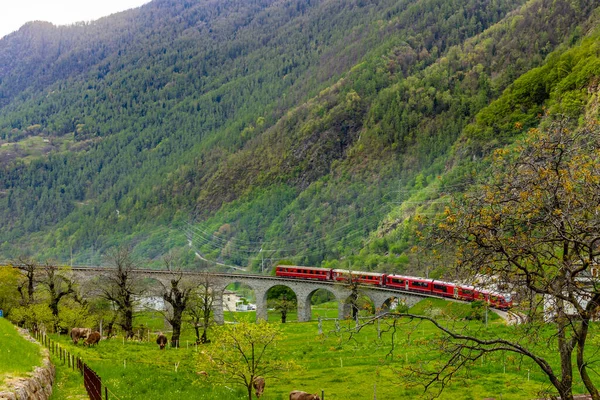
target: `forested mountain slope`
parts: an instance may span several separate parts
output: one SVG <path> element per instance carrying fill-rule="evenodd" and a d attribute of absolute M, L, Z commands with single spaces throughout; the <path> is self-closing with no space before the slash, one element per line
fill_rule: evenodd
<path fill-rule="evenodd" d="M 101 251 L 121 241 L 131 242 L 143 257 L 155 258 L 172 248 L 189 246 L 209 260 L 254 267 L 286 258 L 298 263 L 316 264 L 346 258 L 373 268 L 405 269 L 410 240 L 398 229 L 407 206 L 437 175 L 459 180 L 466 161 L 477 164 L 492 148 L 508 143 L 521 130 L 539 123 L 540 109 L 550 101 L 558 112 L 580 115 L 591 96 L 587 91 L 600 68 L 586 57 L 586 72 L 566 90 L 545 72 L 536 72 L 551 80 L 520 88 L 521 76 L 536 67 L 556 69 L 556 60 L 586 45 L 592 55 L 598 17 L 593 0 L 518 0 L 498 2 L 472 0 L 374 1 L 234 1 L 155 0 L 145 6 L 86 24 L 64 27 L 32 22 L 0 41 L 0 257 L 9 258 L 28 251 L 65 260 L 73 253 L 78 262 L 98 262 Z M 577 55 L 560 64 L 561 74 L 571 75 Z M 561 96 L 568 91 L 571 105 L 565 106 Z"/>

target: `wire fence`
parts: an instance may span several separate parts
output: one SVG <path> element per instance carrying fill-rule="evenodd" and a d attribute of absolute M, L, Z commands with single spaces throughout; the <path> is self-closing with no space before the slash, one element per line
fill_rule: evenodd
<path fill-rule="evenodd" d="M 89 396 L 90 400 L 103 400 L 104 393 L 104 400 L 121 400 L 107 386 L 102 384 L 101 377 L 80 358 L 72 354 L 58 343 L 41 331 L 34 331 L 32 335 L 54 355 L 59 358 L 63 365 L 74 370 L 76 369 L 82 374 L 84 386 Z"/>

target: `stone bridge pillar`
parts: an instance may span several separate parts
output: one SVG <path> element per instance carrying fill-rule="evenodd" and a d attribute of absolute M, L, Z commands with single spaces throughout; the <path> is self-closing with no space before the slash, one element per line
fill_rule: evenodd
<path fill-rule="evenodd" d="M 345 319 L 351 315 L 351 305 L 346 303 L 345 302 L 346 298 L 342 298 L 344 299 L 337 299 L 338 301 L 338 319 L 341 320 Z"/>
<path fill-rule="evenodd" d="M 255 291 L 256 301 L 256 319 L 257 321 L 261 319 L 266 321 L 268 320 L 267 297 L 267 289 L 261 286 L 262 287 L 256 287 Z"/>
<path fill-rule="evenodd" d="M 223 290 L 215 290 L 213 293 L 213 303 L 212 307 L 213 311 L 213 316 L 214 320 L 217 325 L 224 325 L 223 297 Z"/>
<path fill-rule="evenodd" d="M 310 301 L 311 293 L 315 290 L 311 290 L 314 288 L 303 289 L 299 287 L 294 290 L 297 297 L 297 318 L 298 322 L 307 322 L 311 320 L 311 306 Z"/>

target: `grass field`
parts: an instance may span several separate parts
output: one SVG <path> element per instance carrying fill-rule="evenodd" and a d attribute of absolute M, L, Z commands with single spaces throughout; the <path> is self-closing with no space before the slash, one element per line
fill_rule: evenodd
<path fill-rule="evenodd" d="M 24 339 L 19 334 L 12 324 L 4 318 L 0 318 L 0 391 L 2 391 L 7 380 L 16 377 L 22 377 L 33 371 L 35 367 L 42 365 L 42 358 L 39 346 Z"/>
<path fill-rule="evenodd" d="M 273 349 L 298 365 L 298 369 L 282 373 L 275 379 L 268 379 L 263 400 L 287 400 L 289 392 L 296 389 L 314 393 L 324 391 L 326 400 L 365 399 L 420 399 L 429 397 L 420 386 L 414 384 L 407 372 L 408 367 L 432 368 L 445 360 L 439 351 L 439 332 L 429 323 L 406 322 L 401 324 L 394 335 L 395 351 L 390 355 L 392 335 L 389 331 L 378 338 L 377 326 L 370 326 L 350 340 L 344 332 L 353 330 L 354 322 L 341 321 L 339 334 L 333 320 L 322 321 L 323 334 L 319 334 L 318 322 L 280 324 L 277 314 L 271 314 L 268 319 L 282 328 L 284 339 Z M 160 351 L 152 336 L 150 342 L 123 342 L 122 338 L 101 341 L 99 346 L 89 349 L 73 346 L 64 336 L 57 339 L 73 353 L 82 356 L 101 378 L 118 399 L 243 399 L 248 397 L 241 387 L 218 384 L 212 376 L 206 379 L 195 374 L 206 367 L 198 364 L 198 352 L 203 350 L 190 344 L 194 342 L 193 330 L 184 330 L 181 342 L 182 348 Z M 441 395 L 441 399 L 529 399 L 540 397 L 540 392 L 548 388 L 547 380 L 531 361 L 513 356 L 499 354 L 486 357 L 470 365 L 452 380 Z M 490 313 L 487 325 L 479 321 L 459 322 L 468 329 L 478 331 L 481 337 L 490 337 L 496 334 L 512 338 L 522 328 L 506 326 L 497 315 Z M 434 300 L 420 303 L 411 312 L 434 315 L 443 319 L 445 314 L 466 314 L 471 310 L 469 305 Z M 163 328 L 162 318 L 146 315 L 137 319 L 138 324 L 146 324 L 152 330 Z M 337 312 L 337 305 L 315 307 L 312 315 L 330 316 L 329 311 Z M 238 320 L 255 318 L 253 311 L 226 316 Z M 538 344 L 551 356 L 552 350 L 545 341 Z M 581 382 L 575 381 L 575 392 L 583 392 Z M 70 397 L 67 390 L 53 399 Z M 454 324 L 453 320 L 446 319 L 448 324 Z"/>

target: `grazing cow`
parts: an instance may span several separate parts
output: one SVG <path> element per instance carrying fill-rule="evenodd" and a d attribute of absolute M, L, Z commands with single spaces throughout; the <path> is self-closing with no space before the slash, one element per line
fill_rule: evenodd
<path fill-rule="evenodd" d="M 98 332 L 92 332 L 87 338 L 84 343 L 85 346 L 90 346 L 96 344 L 98 344 L 101 338 L 100 333 Z"/>
<path fill-rule="evenodd" d="M 86 339 L 91 333 L 92 332 L 90 328 L 72 328 L 71 333 L 71 337 L 73 341 L 73 342 L 77 346 L 79 339 Z"/>
<path fill-rule="evenodd" d="M 254 378 L 253 382 L 253 386 L 255 390 L 256 396 L 258 398 L 261 396 L 264 390 L 265 385 L 265 381 L 263 377 L 259 376 L 258 376 Z"/>
<path fill-rule="evenodd" d="M 166 345 L 168 340 L 166 336 L 162 333 L 160 333 L 157 338 L 156 342 L 159 346 L 161 351 L 162 350 L 164 349 Z"/>
<path fill-rule="evenodd" d="M 320 400 L 320 397 L 316 394 L 311 394 L 301 391 L 294 391 L 290 392 L 289 400 Z"/>

